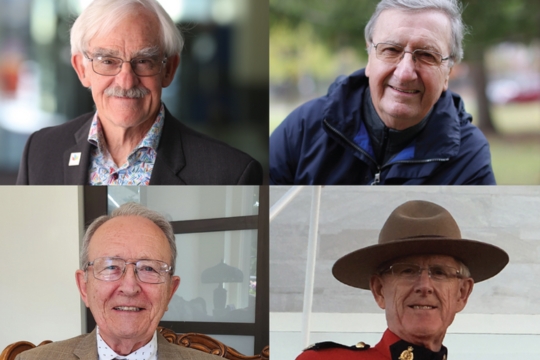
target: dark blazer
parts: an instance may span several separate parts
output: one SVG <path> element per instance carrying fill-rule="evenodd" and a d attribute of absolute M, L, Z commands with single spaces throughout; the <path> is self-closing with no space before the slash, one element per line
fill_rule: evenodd
<path fill-rule="evenodd" d="M 76 360 L 98 360 L 96 330 L 90 333 L 90 334 L 86 334 L 70 339 L 36 347 L 36 348 L 23 352 L 16 356 L 16 360 Z M 157 334 L 158 346 L 158 358 L 161 360 L 218 360 L 223 358 L 179 345 L 169 343 L 161 334 Z"/>
<path fill-rule="evenodd" d="M 157 150 L 157 154 L 149 185 L 260 185 L 262 181 L 262 168 L 259 162 L 242 152 L 224 143 L 192 130 L 177 120 L 165 109 L 166 113 L 160 141 Z M 88 185 L 90 154 L 92 146 L 87 140 L 91 123 L 94 113 L 88 113 L 61 125 L 42 129 L 30 135 L 25 147 L 17 179 L 17 185 Z M 81 152 L 81 158 L 78 166 L 68 166 L 71 153 Z"/>

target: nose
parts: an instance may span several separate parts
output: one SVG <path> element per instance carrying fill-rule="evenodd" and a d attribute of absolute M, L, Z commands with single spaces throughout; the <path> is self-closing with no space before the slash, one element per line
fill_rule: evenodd
<path fill-rule="evenodd" d="M 122 65 L 120 72 L 116 75 L 115 80 L 120 87 L 124 89 L 130 89 L 134 87 L 139 83 L 139 79 L 133 70 L 130 62 L 126 61 Z"/>
<path fill-rule="evenodd" d="M 119 280 L 120 284 L 119 288 L 124 294 L 129 295 L 133 295 L 139 293 L 141 289 L 139 281 L 136 274 L 136 269 L 135 264 L 127 263 L 122 278 Z"/>
<path fill-rule="evenodd" d="M 414 289 L 416 293 L 425 294 L 431 294 L 433 291 L 433 285 L 432 280 L 428 272 L 428 269 L 421 269 L 418 277 L 415 283 L 415 287 Z"/>
<path fill-rule="evenodd" d="M 416 66 L 414 58 L 412 53 L 408 52 L 404 52 L 400 61 L 397 65 L 394 71 L 394 76 L 403 83 L 405 83 L 416 80 L 417 78 Z"/>

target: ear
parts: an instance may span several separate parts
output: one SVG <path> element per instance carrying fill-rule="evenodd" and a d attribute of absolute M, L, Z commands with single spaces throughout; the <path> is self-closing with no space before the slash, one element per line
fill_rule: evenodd
<path fill-rule="evenodd" d="M 443 89 L 443 91 L 446 91 L 448 89 L 449 79 L 451 73 L 453 69 L 453 67 L 451 67 L 448 71 L 447 75 L 445 77 Z"/>
<path fill-rule="evenodd" d="M 171 280 L 170 288 L 171 292 L 170 292 L 166 310 L 168 310 L 168 305 L 170 302 L 174 294 L 178 288 L 180 284 L 181 280 L 179 276 L 173 276 Z"/>
<path fill-rule="evenodd" d="M 86 75 L 86 67 L 84 63 L 84 58 L 82 54 L 81 53 L 77 53 L 77 54 L 72 55 L 71 60 L 72 65 L 78 76 L 83 86 L 87 88 L 91 86 L 91 84 L 87 76 Z"/>
<path fill-rule="evenodd" d="M 76 274 L 76 281 L 82 301 L 85 303 L 86 307 L 88 307 L 87 287 L 86 274 L 83 270 L 77 270 L 75 276 Z"/>
<path fill-rule="evenodd" d="M 460 285 L 457 302 L 458 304 L 457 312 L 460 312 L 466 306 L 469 296 L 471 293 L 473 289 L 474 284 L 474 280 L 471 278 L 468 278 L 460 280 Z"/>
<path fill-rule="evenodd" d="M 381 309 L 385 309 L 385 300 L 383 292 L 383 288 L 384 284 L 383 279 L 378 275 L 373 275 L 370 280 L 370 288 L 373 295 L 378 305 Z"/>
<path fill-rule="evenodd" d="M 164 73 L 162 79 L 162 87 L 167 87 L 172 83 L 175 74 L 180 62 L 180 57 L 178 54 L 168 58 L 164 68 Z"/>
<path fill-rule="evenodd" d="M 365 68 L 365 74 L 369 79 L 370 68 L 371 50 L 371 44 L 370 44 L 366 42 L 366 47 L 368 55 L 368 62 Z"/>

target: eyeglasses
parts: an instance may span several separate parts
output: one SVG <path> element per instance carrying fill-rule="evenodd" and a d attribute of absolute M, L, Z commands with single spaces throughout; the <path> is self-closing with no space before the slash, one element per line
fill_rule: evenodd
<path fill-rule="evenodd" d="M 85 58 L 92 62 L 93 71 L 100 75 L 109 76 L 114 76 L 120 73 L 122 67 L 124 62 L 129 62 L 135 74 L 142 77 L 158 75 L 161 71 L 162 67 L 167 61 L 166 57 L 160 61 L 155 58 L 149 57 L 140 57 L 134 58 L 128 61 L 120 58 L 107 56 L 98 56 L 91 58 L 84 53 Z"/>
<path fill-rule="evenodd" d="M 425 268 L 415 264 L 397 263 L 392 265 L 380 273 L 383 274 L 389 272 L 399 279 L 408 280 L 415 280 L 421 276 L 423 270 L 427 270 L 427 274 L 432 280 L 439 281 L 448 281 L 455 278 L 463 278 L 463 277 L 459 270 L 453 267 L 444 265 L 430 265 Z"/>
<path fill-rule="evenodd" d="M 378 59 L 388 63 L 395 64 L 399 63 L 404 56 L 405 53 L 410 53 L 413 59 L 417 64 L 431 66 L 440 66 L 442 62 L 448 60 L 450 56 L 445 57 L 437 52 L 421 49 L 417 49 L 413 51 L 406 51 L 404 47 L 395 44 L 385 43 L 380 43 L 376 44 L 372 43 L 372 45 L 376 51 L 376 56 Z"/>
<path fill-rule="evenodd" d="M 104 281 L 117 281 L 124 275 L 127 265 L 131 264 L 135 265 L 135 273 L 139 281 L 146 283 L 155 284 L 164 283 L 166 276 L 171 270 L 172 267 L 164 262 L 156 260 L 142 259 L 132 262 L 128 262 L 124 259 L 112 257 L 101 257 L 87 263 L 83 270 L 87 271 L 89 266 L 93 266 L 93 274 L 96 279 Z"/>

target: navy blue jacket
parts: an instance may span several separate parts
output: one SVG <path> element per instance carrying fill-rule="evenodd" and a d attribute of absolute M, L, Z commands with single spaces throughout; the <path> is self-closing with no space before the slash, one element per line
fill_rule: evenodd
<path fill-rule="evenodd" d="M 270 138 L 270 184 L 353 185 L 361 184 L 412 185 L 495 185 L 488 142 L 480 130 L 471 124 L 472 116 L 465 111 L 462 99 L 450 91 L 444 91 L 435 105 L 424 129 L 404 149 L 382 165 L 377 164 L 367 130 L 362 118 L 363 94 L 369 85 L 364 70 L 360 70 L 347 77 L 342 77 L 332 84 L 327 95 L 305 103 L 295 110 L 275 129 Z"/>

